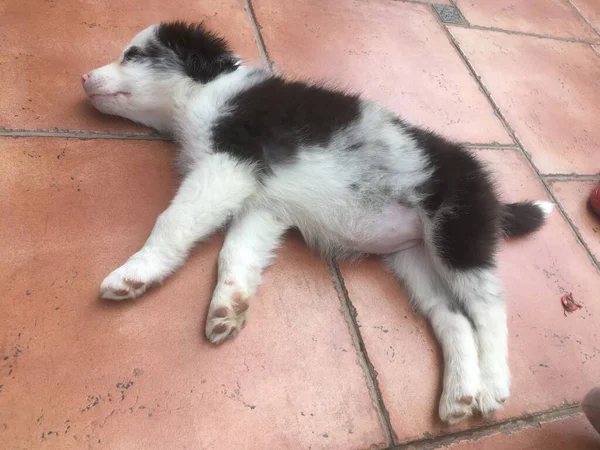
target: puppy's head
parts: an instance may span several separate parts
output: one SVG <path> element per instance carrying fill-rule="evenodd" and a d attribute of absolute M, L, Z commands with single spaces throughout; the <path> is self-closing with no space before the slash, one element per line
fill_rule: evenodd
<path fill-rule="evenodd" d="M 84 90 L 94 106 L 104 113 L 121 116 L 163 131 L 169 128 L 172 113 L 173 91 L 180 82 L 186 80 L 204 84 L 213 80 L 221 74 L 233 71 L 239 63 L 237 57 L 229 50 L 225 41 L 206 30 L 202 24 L 188 24 L 181 22 L 154 24 L 137 34 L 116 61 L 83 75 L 82 79 Z"/>

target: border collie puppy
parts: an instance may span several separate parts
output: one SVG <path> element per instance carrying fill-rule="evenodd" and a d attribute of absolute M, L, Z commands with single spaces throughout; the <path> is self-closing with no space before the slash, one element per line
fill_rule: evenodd
<path fill-rule="evenodd" d="M 428 317 L 443 351 L 445 366 L 439 414 L 443 421 L 454 423 L 478 410 L 485 415 L 498 410 L 509 395 L 510 375 L 507 360 L 507 318 L 496 267 L 496 251 L 501 237 L 522 236 L 540 228 L 554 205 L 545 202 L 503 203 L 498 199 L 487 171 L 479 161 L 463 147 L 411 125 L 388 110 L 358 96 L 315 85 L 289 81 L 267 71 L 243 65 L 224 40 L 197 24 L 173 23 L 155 24 L 137 34 L 116 61 L 83 75 L 83 88 L 95 107 L 105 113 L 125 117 L 172 136 L 180 146 L 176 159 L 184 178 L 169 207 L 159 217 L 145 245 L 101 283 L 101 297 L 120 301 L 142 295 L 152 284 L 159 283 L 183 265 L 193 246 L 231 221 L 219 259 L 219 277 L 208 312 L 205 335 L 215 344 L 236 336 L 246 321 L 264 269 L 272 262 L 274 252 L 286 230 L 296 227 L 311 247 L 330 259 L 368 254 L 380 255 L 387 266 L 405 285 L 418 309 Z"/>

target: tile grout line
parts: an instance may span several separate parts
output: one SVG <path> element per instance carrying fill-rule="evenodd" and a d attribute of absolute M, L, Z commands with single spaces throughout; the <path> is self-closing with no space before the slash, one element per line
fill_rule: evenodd
<path fill-rule="evenodd" d="M 68 138 L 86 140 L 92 139 L 137 140 L 143 140 L 173 142 L 169 137 L 152 134 L 132 133 L 102 132 L 78 130 L 63 130 L 57 129 L 53 130 L 33 129 L 14 129 L 0 128 L 0 137 L 29 138 L 27 137 L 54 138 Z M 486 143 L 457 142 L 467 148 L 478 149 L 518 150 L 517 146 L 513 144 L 498 144 L 494 142 Z M 555 174 L 558 175 L 569 175 L 567 174 Z"/>
<path fill-rule="evenodd" d="M 340 270 L 336 262 L 328 261 L 328 264 L 332 279 L 340 301 L 342 310 L 356 351 L 359 362 L 362 367 L 372 401 L 376 409 L 387 442 L 387 446 L 392 446 L 396 444 L 397 440 L 396 435 L 393 430 L 389 414 L 385 406 L 377 378 L 377 373 L 373 365 L 368 356 L 367 350 L 361 335 L 357 319 L 357 311 L 351 301 Z"/>
<path fill-rule="evenodd" d="M 515 139 L 514 134 L 508 126 L 495 102 L 491 101 L 491 96 L 483 84 L 481 83 L 480 78 L 458 45 L 448 28 L 447 24 L 443 23 L 436 11 L 434 5 L 431 5 L 429 9 L 445 34 L 451 45 L 458 54 L 481 91 L 487 99 L 489 104 L 492 108 L 493 112 L 500 122 L 512 141 L 511 147 L 518 148 L 518 143 Z M 465 29 L 469 27 L 461 27 Z"/>
<path fill-rule="evenodd" d="M 496 114 L 522 154 L 536 177 L 542 185 L 546 193 L 568 225 L 576 239 L 583 248 L 588 258 L 596 270 L 600 271 L 600 263 L 594 257 L 578 230 L 571 221 L 563 207 L 557 199 L 543 176 L 533 162 L 531 156 L 524 148 L 513 129 L 504 117 L 489 91 L 485 86 L 467 57 L 463 52 L 458 43 L 454 38 L 446 25 L 442 23 L 442 26 L 445 31 L 448 38 L 468 68 L 475 80 L 493 108 Z"/>
<path fill-rule="evenodd" d="M 543 39 L 555 40 L 567 42 L 589 44 L 589 45 L 600 44 L 600 34 L 583 15 L 570 0 L 571 6 L 576 9 L 578 13 L 595 33 L 599 35 L 598 40 L 589 40 L 574 38 L 549 35 L 505 29 L 503 28 L 482 26 L 470 23 L 459 8 L 455 0 L 450 0 L 451 5 L 458 11 L 466 23 L 446 23 L 439 21 L 446 26 L 454 26 L 462 28 L 468 28 L 485 31 L 489 31 L 508 34 L 535 37 Z M 435 3 L 426 2 L 418 0 L 393 0 L 399 2 L 429 5 L 433 11 L 435 16 L 439 17 L 434 8 Z"/>
<path fill-rule="evenodd" d="M 499 433 L 510 434 L 522 431 L 532 427 L 539 427 L 541 423 L 545 423 L 577 417 L 582 414 L 581 409 L 579 404 L 570 404 L 561 408 L 548 410 L 511 419 L 501 422 L 485 425 L 481 427 L 462 430 L 454 433 L 436 436 L 431 438 L 418 439 L 390 447 L 388 450 L 399 450 L 412 449 L 431 450 L 437 448 L 445 447 L 451 444 L 463 441 L 475 441 L 479 439 Z"/>
<path fill-rule="evenodd" d="M 134 140 L 171 141 L 168 138 L 154 134 L 101 132 L 73 130 L 48 130 L 34 129 L 30 130 L 22 129 L 10 129 L 0 128 L 0 137 L 13 137 L 18 138 L 37 137 L 60 138 L 75 138 L 84 140 L 91 139 L 111 139 Z"/>
<path fill-rule="evenodd" d="M 556 173 L 554 174 L 541 174 L 542 178 L 551 183 L 553 182 L 568 181 L 600 181 L 600 173 L 592 175 L 587 175 L 571 173 L 569 174 L 562 174 Z"/>
<path fill-rule="evenodd" d="M 246 11 L 254 34 L 254 38 L 255 42 L 259 49 L 260 54 L 264 64 L 266 64 L 269 70 L 273 72 L 273 63 L 269 57 L 263 37 L 262 38 L 261 28 L 256 17 L 252 3 L 252 0 L 245 0 L 244 8 Z"/>
<path fill-rule="evenodd" d="M 580 10 L 573 2 L 572 0 L 568 0 L 568 1 L 571 6 L 586 23 L 600 38 L 600 34 L 598 31 L 594 26 L 585 16 Z"/>
<path fill-rule="evenodd" d="M 563 42 L 587 44 L 592 45 L 600 43 L 600 40 L 588 40 L 556 36 L 546 35 L 534 33 L 511 30 L 493 27 L 489 27 L 471 24 L 464 24 L 466 25 L 451 23 L 442 23 L 445 25 L 460 28 L 464 28 L 485 31 L 500 33 L 511 35 L 525 36 L 538 38 L 541 39 L 554 40 Z"/>
<path fill-rule="evenodd" d="M 392 0 L 399 3 L 409 3 L 414 4 L 425 5 L 429 6 L 433 4 L 429 1 L 423 0 Z"/>
<path fill-rule="evenodd" d="M 551 192 L 551 197 L 555 206 L 559 211 L 564 219 L 568 224 L 577 239 L 583 247 L 586 252 L 588 257 L 592 263 L 600 273 L 600 260 L 597 260 L 596 258 L 585 242 L 578 228 L 568 215 L 558 200 L 554 195 L 551 190 L 551 186 L 553 182 L 558 181 L 564 181 L 564 179 L 544 179 L 542 176 L 542 184 L 546 187 L 548 192 Z M 587 203 L 588 200 L 586 196 L 583 201 Z"/>
<path fill-rule="evenodd" d="M 464 142 L 458 142 L 459 145 L 468 149 L 478 149 L 501 150 L 519 150 L 515 144 L 485 144 L 472 143 Z"/>
<path fill-rule="evenodd" d="M 600 56 L 600 51 L 593 45 L 595 44 L 589 44 L 592 50 L 596 53 L 599 58 Z"/>

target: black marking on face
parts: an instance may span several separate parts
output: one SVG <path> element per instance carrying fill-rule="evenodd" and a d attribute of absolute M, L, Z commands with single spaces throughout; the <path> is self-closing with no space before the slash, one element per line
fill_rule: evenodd
<path fill-rule="evenodd" d="M 124 63 L 138 60 L 144 57 L 145 56 L 142 49 L 141 48 L 136 46 L 132 46 L 126 50 L 123 56 L 123 61 Z"/>
<path fill-rule="evenodd" d="M 206 83 L 220 75 L 234 71 L 238 65 L 238 60 L 229 49 L 226 41 L 207 30 L 202 23 L 196 24 L 189 24 L 182 22 L 161 23 L 157 31 L 158 46 L 150 44 L 148 51 L 156 55 L 155 58 L 162 59 L 162 64 L 175 65 L 184 71 L 186 75 L 199 82 Z M 162 52 L 160 47 L 167 51 Z"/>

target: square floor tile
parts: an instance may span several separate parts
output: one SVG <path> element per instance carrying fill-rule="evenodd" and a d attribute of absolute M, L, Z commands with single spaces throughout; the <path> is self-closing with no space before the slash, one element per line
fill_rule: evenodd
<path fill-rule="evenodd" d="M 154 23 L 170 20 L 205 21 L 209 27 L 226 35 L 235 51 L 248 58 L 258 59 L 258 51 L 253 39 L 253 32 L 244 7 L 244 0 L 217 0 L 209 2 L 186 0 L 176 0 L 165 7 L 165 1 L 149 0 L 142 2 L 63 0 L 26 0 L 5 2 L 0 8 L 0 78 L 3 84 L 3 93 L 0 99 L 0 128 L 29 129 L 64 129 L 147 132 L 148 131 L 125 120 L 102 115 L 93 109 L 85 97 L 80 80 L 81 74 L 116 60 L 123 48 L 137 32 Z"/>
<path fill-rule="evenodd" d="M 472 24 L 476 25 L 537 34 L 542 35 L 597 41 L 600 37 L 585 21 L 568 0 L 528 0 L 524 1 L 514 0 L 456 0 L 456 4 L 468 21 Z"/>
<path fill-rule="evenodd" d="M 289 76 L 303 79 L 324 80 L 337 86 L 359 92 L 400 114 L 408 121 L 435 129 L 458 141 L 482 143 L 496 142 L 506 144 L 512 142 L 463 62 L 448 39 L 429 6 L 384 0 L 364 2 L 345 0 L 333 2 L 299 2 L 291 0 L 265 0 L 253 4 L 268 52 L 278 70 Z"/>
<path fill-rule="evenodd" d="M 517 135 L 526 151 L 530 153 L 534 163 L 542 173 L 568 173 L 591 174 L 600 173 L 600 159 L 597 152 L 600 147 L 600 128 L 597 124 L 600 113 L 600 58 L 589 45 L 492 32 L 452 27 L 451 31 L 504 116 Z"/>
<path fill-rule="evenodd" d="M 552 190 L 557 199 L 560 203 L 597 261 L 600 262 L 600 219 L 594 216 L 587 207 L 588 199 L 593 189 L 598 186 L 598 181 L 555 181 L 551 183 Z"/>
<path fill-rule="evenodd" d="M 170 163 L 170 146 L 164 143 L 127 141 L 87 141 L 52 139 L 0 139 L 0 166 L 4 175 L 0 180 L 0 237 L 3 243 L 0 252 L 0 331 L 0 436 L 3 448 L 208 448 L 212 449 L 365 448 L 385 441 L 326 263 L 311 254 L 296 236 L 287 239 L 257 296 L 252 317 L 238 338 L 221 346 L 210 345 L 203 336 L 204 319 L 216 277 L 216 259 L 223 237 L 217 236 L 200 246 L 186 266 L 161 286 L 132 302 L 111 303 L 98 300 L 99 282 L 144 242 L 157 214 L 167 206 L 176 186 Z"/>
<path fill-rule="evenodd" d="M 588 422 L 582 414 L 574 417 L 549 422 L 535 423 L 519 430 L 499 432 L 482 438 L 459 442 L 455 444 L 441 447 L 451 450 L 495 450 L 499 449 L 512 450 L 562 450 L 566 449 L 579 450 L 594 450 L 600 447 L 600 437 Z"/>
<path fill-rule="evenodd" d="M 596 0 L 570 0 L 571 2 L 585 18 L 594 27 L 596 31 L 600 31 L 600 3 Z"/>
<path fill-rule="evenodd" d="M 564 402 L 578 402 L 600 378 L 600 336 L 596 324 L 596 317 L 600 316 L 600 305 L 595 300 L 600 289 L 600 276 L 560 215 L 555 213 L 543 229 L 529 237 L 504 243 L 500 255 L 500 273 L 508 303 L 510 362 L 513 378 L 512 397 L 506 402 L 506 409 L 493 419 L 503 421 L 511 418 L 562 406 Z M 374 259 L 355 264 L 343 264 L 342 271 L 349 297 L 356 308 L 361 333 L 369 356 L 378 374 L 378 380 L 394 431 L 401 442 L 444 433 L 467 427 L 478 427 L 482 425 L 481 419 L 475 418 L 459 427 L 449 428 L 442 425 L 437 417 L 438 402 L 441 391 L 441 355 L 426 320 L 413 313 L 399 283 Z M 541 184 L 536 180 L 525 159 L 515 150 L 479 150 L 476 155 L 489 163 L 499 182 L 502 196 L 507 201 L 548 199 Z M 576 300 L 585 304 L 583 309 L 568 316 L 564 315 L 560 299 L 565 292 L 572 292 Z"/>

